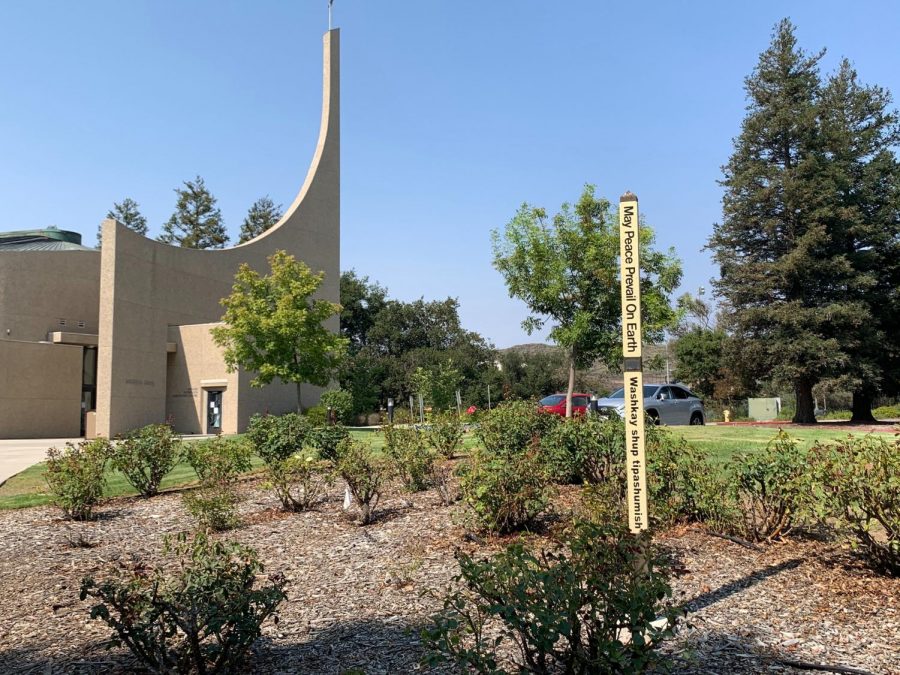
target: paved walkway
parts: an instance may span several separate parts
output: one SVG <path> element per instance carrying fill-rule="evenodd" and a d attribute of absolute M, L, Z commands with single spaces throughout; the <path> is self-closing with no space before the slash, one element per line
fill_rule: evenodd
<path fill-rule="evenodd" d="M 47 449 L 54 446 L 61 447 L 69 440 L 76 442 L 82 439 L 25 439 L 23 440 L 0 440 L 0 485 L 12 476 L 35 464 L 44 460 L 46 456 Z"/>

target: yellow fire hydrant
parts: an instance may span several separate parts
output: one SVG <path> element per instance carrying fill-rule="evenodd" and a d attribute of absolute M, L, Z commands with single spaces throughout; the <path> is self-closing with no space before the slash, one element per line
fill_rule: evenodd
<path fill-rule="evenodd" d="M 727 410 L 723 410 L 724 421 L 727 423 L 731 421 L 731 411 L 726 409 Z"/>

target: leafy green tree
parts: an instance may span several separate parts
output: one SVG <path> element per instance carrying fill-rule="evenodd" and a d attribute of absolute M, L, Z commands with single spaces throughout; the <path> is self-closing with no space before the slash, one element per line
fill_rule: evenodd
<path fill-rule="evenodd" d="M 452 359 L 448 359 L 445 363 L 441 363 L 429 368 L 418 367 L 412 375 L 411 380 L 411 388 L 415 393 L 419 394 L 437 411 L 445 411 L 455 407 L 455 395 L 462 379 L 460 371 L 454 367 Z"/>
<path fill-rule="evenodd" d="M 524 204 L 502 232 L 492 231 L 494 265 L 505 279 L 510 296 L 522 299 L 533 313 L 522 324 L 529 333 L 551 323 L 550 337 L 565 350 L 568 370 L 567 417 L 572 415 L 571 398 L 575 384 L 576 370 L 586 368 L 600 357 L 609 365 L 619 365 L 621 358 L 621 307 L 619 277 L 619 233 L 615 210 L 607 200 L 595 198 L 595 187 L 587 184 L 574 209 L 567 203 L 549 223 L 545 209 Z M 665 329 L 675 326 L 676 314 L 669 304 L 669 296 L 681 281 L 681 266 L 673 251 L 664 253 L 653 250 L 654 232 L 642 224 L 640 238 L 643 339 L 659 342 Z"/>
<path fill-rule="evenodd" d="M 505 399 L 525 399 L 538 398 L 561 390 L 566 384 L 562 354 L 557 350 L 549 350 L 534 351 L 526 349 L 514 348 L 501 353 L 499 359 L 501 367 L 500 371 L 502 390 L 494 393 L 494 402 L 499 402 L 501 395 Z"/>
<path fill-rule="evenodd" d="M 106 218 L 110 219 L 114 219 L 125 226 L 141 235 L 146 235 L 148 230 L 146 218 L 139 212 L 139 204 L 128 196 L 122 202 L 113 204 L 113 208 L 107 212 Z M 97 230 L 97 248 L 102 247 L 102 225 Z"/>
<path fill-rule="evenodd" d="M 716 385 L 720 378 L 726 335 L 723 330 L 704 328 L 696 326 L 678 338 L 674 345 L 674 353 L 677 364 L 674 375 L 677 381 L 685 382 L 694 390 L 704 396 L 710 397 L 714 395 Z"/>
<path fill-rule="evenodd" d="M 856 287 L 865 306 L 867 318 L 857 329 L 858 348 L 853 351 L 848 375 L 853 389 L 853 421 L 874 421 L 871 411 L 872 401 L 879 390 L 890 390 L 900 369 L 900 346 L 891 338 L 900 328 L 900 171 L 900 166 L 893 150 L 900 141 L 897 110 L 892 110 L 891 94 L 878 86 L 863 86 L 846 58 L 824 86 L 819 99 L 822 152 L 832 187 L 827 217 L 830 236 L 842 250 L 857 276 Z"/>
<path fill-rule="evenodd" d="M 244 243 L 258 236 L 276 224 L 282 216 L 282 205 L 276 205 L 270 197 L 267 195 L 255 201 L 251 206 L 241 226 L 239 244 Z"/>
<path fill-rule="evenodd" d="M 340 280 L 340 296 L 342 308 L 340 318 L 341 334 L 349 340 L 350 353 L 354 354 L 360 351 L 367 343 L 367 335 L 369 330 L 373 325 L 378 314 L 384 307 L 387 301 L 387 289 L 381 286 L 376 282 L 370 282 L 367 276 L 359 277 L 354 269 L 342 272 Z"/>
<path fill-rule="evenodd" d="M 794 422 L 815 423 L 813 386 L 822 379 L 838 377 L 853 369 L 861 354 L 879 339 L 868 296 L 873 289 L 872 264 L 876 259 L 866 251 L 884 234 L 884 218 L 891 219 L 878 192 L 885 175 L 866 171 L 867 162 L 885 148 L 880 139 L 889 137 L 882 117 L 886 100 L 875 91 L 863 92 L 846 63 L 823 89 L 818 64 L 823 52 L 809 55 L 797 46 L 794 26 L 785 19 L 775 29 L 772 42 L 746 83 L 749 105 L 740 136 L 734 141 L 734 151 L 724 170 L 723 220 L 707 243 L 721 269 L 721 279 L 715 283 L 718 294 L 727 300 L 726 328 L 742 346 L 744 363 L 755 364 L 757 376 L 792 383 L 797 401 Z M 871 362 L 859 364 L 872 375 Z"/>
<path fill-rule="evenodd" d="M 270 274 L 262 276 L 245 263 L 240 266 L 230 295 L 220 302 L 225 308 L 222 326 L 214 327 L 211 332 L 215 342 L 224 348 L 224 359 L 230 371 L 239 367 L 257 373 L 250 386 L 260 387 L 272 382 L 276 377 L 285 382 L 294 382 L 297 388 L 298 412 L 302 412 L 301 382 L 326 387 L 337 375 L 347 348 L 347 340 L 327 329 L 323 323 L 340 312 L 340 305 L 313 297 L 323 281 L 324 273 L 313 273 L 306 264 L 283 251 L 279 250 L 269 257 Z"/>
<path fill-rule="evenodd" d="M 217 200 L 208 190 L 202 177 L 197 176 L 194 180 L 184 181 L 183 188 L 174 189 L 177 195 L 176 210 L 163 226 L 163 233 L 157 238 L 161 242 L 188 248 L 207 249 L 223 248 L 229 240 L 220 211 L 216 206 Z"/>

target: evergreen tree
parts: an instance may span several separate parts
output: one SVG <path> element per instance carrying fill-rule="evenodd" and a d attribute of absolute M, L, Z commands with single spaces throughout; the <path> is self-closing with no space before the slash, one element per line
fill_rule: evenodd
<path fill-rule="evenodd" d="M 282 216 L 282 205 L 276 205 L 270 197 L 266 195 L 255 202 L 250 208 L 241 226 L 239 244 L 246 242 L 258 236 L 275 225 Z"/>
<path fill-rule="evenodd" d="M 139 204 L 127 196 L 121 203 L 114 203 L 113 208 L 108 211 L 106 215 L 106 219 L 114 219 L 139 234 L 146 236 L 148 229 L 146 218 L 139 211 Z M 97 248 L 100 248 L 102 244 L 102 225 L 97 230 Z"/>
<path fill-rule="evenodd" d="M 845 372 L 859 345 L 857 334 L 868 313 L 858 294 L 862 288 L 843 247 L 829 232 L 829 196 L 834 190 L 821 148 L 817 106 L 821 88 L 817 65 L 823 53 L 809 55 L 797 46 L 793 25 L 785 19 L 775 29 L 771 46 L 761 54 L 757 67 L 745 83 L 749 101 L 741 132 L 734 142 L 734 151 L 724 171 L 723 221 L 716 225 L 708 244 L 720 269 L 721 277 L 715 284 L 717 293 L 727 300 L 726 324 L 745 351 L 746 361 L 758 367 L 758 375 L 792 383 L 798 400 L 794 422 L 815 423 L 812 388 L 818 380 Z"/>
<path fill-rule="evenodd" d="M 163 227 L 163 232 L 157 239 L 162 242 L 188 248 L 206 249 L 211 248 L 223 248 L 229 240 L 220 211 L 216 206 L 217 199 L 208 191 L 202 178 L 198 176 L 192 181 L 188 180 L 183 183 L 184 187 L 174 189 L 178 197 L 175 211 Z"/>
<path fill-rule="evenodd" d="M 823 156 L 833 190 L 830 196 L 828 223 L 831 237 L 844 251 L 857 276 L 855 283 L 849 290 L 865 303 L 867 319 L 857 329 L 858 347 L 852 354 L 852 368 L 847 374 L 853 389 L 853 421 L 874 421 L 871 411 L 872 401 L 879 390 L 895 388 L 900 357 L 900 346 L 894 338 L 900 328 L 900 183 L 900 166 L 892 150 L 900 140 L 897 111 L 891 109 L 891 95 L 883 88 L 860 85 L 856 73 L 847 60 L 843 60 L 837 72 L 829 78 L 821 94 L 819 108 Z"/>

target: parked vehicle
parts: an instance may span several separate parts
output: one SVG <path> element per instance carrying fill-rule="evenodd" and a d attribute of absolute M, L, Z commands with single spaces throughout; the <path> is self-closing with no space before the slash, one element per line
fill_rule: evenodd
<path fill-rule="evenodd" d="M 548 396 L 540 400 L 539 404 L 545 412 L 565 416 L 566 412 L 566 394 L 557 393 Z M 573 415 L 583 415 L 588 408 L 590 400 L 590 395 L 581 393 L 573 393 L 572 402 Z"/>
<path fill-rule="evenodd" d="M 675 384 L 644 384 L 643 388 L 645 412 L 656 424 L 677 425 L 705 425 L 705 412 L 703 401 L 683 385 Z M 624 388 L 620 388 L 605 398 L 599 399 L 597 403 L 600 414 L 624 416 L 625 406 Z"/>

